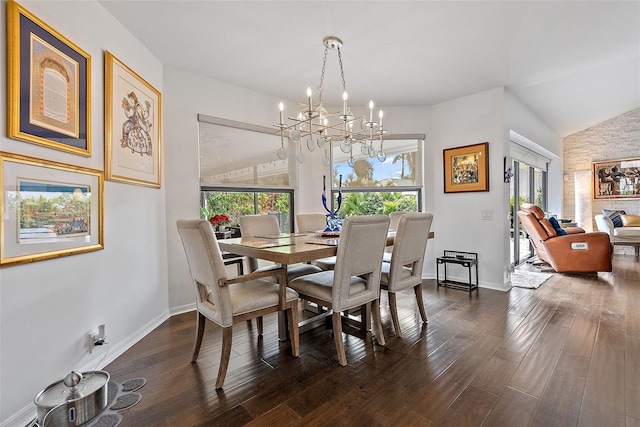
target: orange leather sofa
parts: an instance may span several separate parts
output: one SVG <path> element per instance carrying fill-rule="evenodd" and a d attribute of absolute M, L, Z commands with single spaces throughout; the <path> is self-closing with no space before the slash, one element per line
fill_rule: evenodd
<path fill-rule="evenodd" d="M 612 259 L 613 249 L 608 234 L 603 232 L 586 233 L 580 227 L 571 227 L 567 229 L 567 235 L 558 235 L 551 223 L 544 217 L 544 213 L 540 207 L 529 203 L 524 203 L 518 212 L 518 217 L 535 249 L 539 259 L 549 264 L 557 272 L 578 273 L 608 271 L 612 271 Z"/>

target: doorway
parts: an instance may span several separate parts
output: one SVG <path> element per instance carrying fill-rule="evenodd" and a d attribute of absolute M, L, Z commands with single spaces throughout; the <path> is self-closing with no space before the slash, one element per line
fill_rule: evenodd
<path fill-rule="evenodd" d="M 523 203 L 532 203 L 540 207 L 546 212 L 547 204 L 547 173 L 546 171 L 521 161 L 513 160 L 512 163 L 513 177 L 510 183 L 510 210 L 509 214 L 510 222 L 510 263 L 514 267 L 526 261 L 535 255 L 534 250 L 523 227 L 521 225 L 517 216 L 517 212 Z"/>

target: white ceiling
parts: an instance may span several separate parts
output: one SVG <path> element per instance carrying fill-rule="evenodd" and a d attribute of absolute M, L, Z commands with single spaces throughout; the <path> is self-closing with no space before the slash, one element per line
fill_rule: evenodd
<path fill-rule="evenodd" d="M 294 101 L 304 101 L 307 85 L 315 90 L 319 83 L 325 36 L 334 35 L 343 40 L 342 56 L 350 105 L 366 105 L 372 97 L 378 106 L 429 105 L 504 85 L 563 137 L 640 106 L 640 2 L 636 1 L 349 1 L 142 1 L 100 0 L 101 4 L 165 64 Z M 341 99 L 341 85 L 336 52 L 330 50 L 325 79 L 325 99 Z"/>

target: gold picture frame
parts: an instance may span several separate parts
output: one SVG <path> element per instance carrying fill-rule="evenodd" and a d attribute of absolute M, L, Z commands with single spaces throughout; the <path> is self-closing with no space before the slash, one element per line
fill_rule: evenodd
<path fill-rule="evenodd" d="M 91 157 L 91 59 L 90 55 L 13 0 L 7 2 L 7 43 L 8 47 L 7 62 L 7 137 L 87 157 Z"/>
<path fill-rule="evenodd" d="M 107 180 L 157 188 L 161 187 L 161 159 L 162 155 L 161 132 L 161 93 L 113 55 L 106 50 L 105 55 L 105 172 Z"/>
<path fill-rule="evenodd" d="M 103 249 L 103 175 L 101 171 L 4 152 L 0 152 L 0 186 L 2 190 L 0 194 L 0 267 L 8 266 L 99 250 Z"/>
<path fill-rule="evenodd" d="M 489 191 L 489 173 L 488 142 L 484 142 L 476 144 L 453 148 L 443 150 L 444 188 L 444 193 L 472 192 Z"/>
<path fill-rule="evenodd" d="M 629 200 L 640 199 L 640 157 L 635 158 L 617 159 L 603 161 L 593 162 L 593 200 L 609 200 L 613 199 L 622 200 Z"/>

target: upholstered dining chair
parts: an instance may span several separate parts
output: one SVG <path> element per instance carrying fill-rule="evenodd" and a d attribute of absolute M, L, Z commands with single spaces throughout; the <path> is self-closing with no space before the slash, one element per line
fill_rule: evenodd
<path fill-rule="evenodd" d="M 432 213 L 406 213 L 401 216 L 397 226 L 390 263 L 383 262 L 381 273 L 381 288 L 387 290 L 392 320 L 397 337 L 402 336 L 397 307 L 396 293 L 412 287 L 415 293 L 418 307 L 422 321 L 426 322 L 427 318 L 422 295 L 422 277 L 423 265 L 428 237 L 433 218 Z"/>
<path fill-rule="evenodd" d="M 399 221 L 403 214 L 407 213 L 408 212 L 400 211 L 395 211 L 390 213 L 389 214 L 390 220 L 390 224 L 389 229 L 392 230 L 396 230 L 398 226 Z M 388 247 L 383 256 L 383 261 L 386 262 L 391 262 L 391 253 Z"/>
<path fill-rule="evenodd" d="M 340 365 L 346 366 L 347 362 L 342 335 L 342 325 L 341 312 L 366 305 L 371 307 L 376 339 L 380 345 L 386 345 L 380 320 L 379 299 L 382 256 L 386 242 L 389 223 L 389 217 L 384 215 L 351 216 L 345 220 L 342 227 L 337 250 L 335 269 L 311 274 L 299 277 L 289 282 L 289 286 L 296 290 L 301 298 L 332 309 L 332 320 L 337 354 Z M 364 323 L 364 314 L 369 310 L 362 310 Z"/>
<path fill-rule="evenodd" d="M 389 229 L 392 230 L 397 230 L 400 219 L 404 214 L 408 213 L 410 212 L 400 211 L 394 211 L 396 212 L 392 212 L 389 214 L 390 220 L 390 224 Z"/>
<path fill-rule="evenodd" d="M 239 217 L 239 224 L 242 237 L 254 237 L 264 235 L 275 235 L 280 233 L 279 223 L 277 217 L 273 215 L 248 215 Z M 299 276 L 317 272 L 322 270 L 314 265 L 301 263 L 287 266 L 287 282 Z M 248 263 L 250 271 L 261 271 L 271 267 L 258 268 L 258 262 L 256 258 L 247 257 Z"/>
<path fill-rule="evenodd" d="M 197 323 L 196 338 L 192 359 L 192 363 L 196 362 L 200 350 L 207 318 L 222 327 L 222 347 L 220 363 L 215 388 L 222 388 L 230 359 L 233 324 L 254 318 L 258 318 L 258 334 L 262 335 L 262 316 L 274 312 L 285 310 L 289 321 L 289 332 L 292 354 L 297 358 L 299 354 L 298 306 L 298 294 L 293 290 L 286 287 L 285 269 L 281 268 L 263 272 L 247 274 L 231 278 L 227 278 L 225 265 L 211 224 L 205 220 L 177 220 L 177 228 L 182 241 L 196 294 Z M 277 283 L 271 280 L 275 275 Z"/>
<path fill-rule="evenodd" d="M 296 215 L 297 228 L 298 232 L 304 233 L 307 232 L 314 232 L 326 229 L 326 215 L 322 213 L 302 213 Z M 323 270 L 331 270 L 335 268 L 336 258 L 335 256 L 333 257 L 328 257 L 315 260 L 311 263 L 319 267 Z"/>

